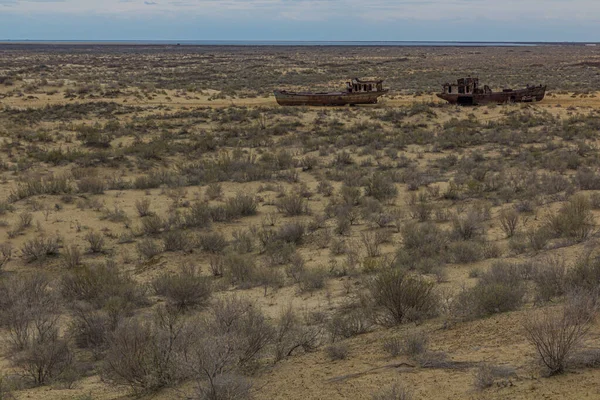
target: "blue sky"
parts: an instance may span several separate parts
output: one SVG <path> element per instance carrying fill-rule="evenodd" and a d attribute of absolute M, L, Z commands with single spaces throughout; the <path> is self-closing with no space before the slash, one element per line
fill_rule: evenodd
<path fill-rule="evenodd" d="M 347 0 L 71 0 L 0 0 L 0 40 L 284 40 L 410 40 L 499 41 L 600 41 L 600 0 L 373 0 L 367 1 Z"/>

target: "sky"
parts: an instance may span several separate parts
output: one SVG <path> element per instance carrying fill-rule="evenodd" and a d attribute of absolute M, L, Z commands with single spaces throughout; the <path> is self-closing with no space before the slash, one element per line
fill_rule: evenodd
<path fill-rule="evenodd" d="M 261 40 L 312 40 L 460 41 L 565 41 L 600 42 L 600 0 L 323 0 L 22 0 L 0 0 L 0 40 Z"/>

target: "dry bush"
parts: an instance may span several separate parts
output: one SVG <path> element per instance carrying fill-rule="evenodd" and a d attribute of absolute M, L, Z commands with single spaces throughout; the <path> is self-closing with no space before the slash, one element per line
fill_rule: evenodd
<path fill-rule="evenodd" d="M 573 268 L 568 271 L 566 282 L 569 288 L 578 290 L 582 290 L 593 293 L 599 290 L 600 286 L 600 256 L 594 256 L 591 254 L 586 254 L 579 259 L 578 259 Z"/>
<path fill-rule="evenodd" d="M 490 270 L 482 274 L 478 282 L 474 287 L 462 290 L 458 295 L 452 305 L 451 313 L 456 317 L 460 319 L 473 319 L 487 316 L 492 314 L 516 310 L 522 305 L 526 290 L 518 265 L 501 262 L 497 262 L 491 266 Z"/>
<path fill-rule="evenodd" d="M 433 290 L 435 285 L 419 276 L 413 275 L 397 268 L 379 273 L 372 281 L 369 289 L 375 305 L 382 310 L 378 318 L 379 323 L 386 325 L 394 325 L 412 321 L 416 321 L 426 319 L 436 314 L 439 302 L 438 297 Z"/>
<path fill-rule="evenodd" d="M 193 373 L 184 362 L 187 354 L 191 349 L 196 328 L 194 324 L 184 321 L 176 314 L 160 308 L 151 321 L 143 321 L 134 318 L 122 322 L 110 336 L 102 370 L 103 378 L 115 383 L 129 385 L 135 392 L 154 392 L 162 388 L 177 384 L 191 377 Z"/>
<path fill-rule="evenodd" d="M 149 198 L 145 198 L 140 200 L 136 200 L 135 206 L 139 216 L 144 217 L 149 216 L 153 214 L 151 210 L 150 212 L 151 201 Z"/>
<path fill-rule="evenodd" d="M 381 231 L 366 231 L 361 233 L 361 240 L 365 248 L 366 253 L 368 257 L 378 257 L 381 253 L 380 246 L 388 239 L 389 235 L 387 232 Z"/>
<path fill-rule="evenodd" d="M 485 258 L 485 245 L 481 241 L 459 241 L 450 243 L 448 247 L 449 258 L 453 263 L 462 264 L 477 262 Z"/>
<path fill-rule="evenodd" d="M 154 235 L 158 234 L 164 230 L 166 225 L 165 221 L 161 217 L 157 215 L 152 214 L 142 218 L 142 223 L 141 228 L 142 232 L 146 235 Z"/>
<path fill-rule="evenodd" d="M 414 359 L 424 354 L 428 351 L 429 339 L 428 335 L 424 332 L 419 330 L 414 330 L 407 333 L 401 340 L 401 354 L 407 355 Z"/>
<path fill-rule="evenodd" d="M 302 293 L 311 292 L 325 288 L 326 283 L 327 273 L 325 269 L 318 267 L 314 268 L 306 268 L 303 272 L 299 274 L 298 282 L 299 288 Z"/>
<path fill-rule="evenodd" d="M 9 243 L 3 243 L 1 244 L 0 245 L 0 271 L 1 273 L 3 267 L 12 259 L 13 249 L 11 244 Z"/>
<path fill-rule="evenodd" d="M 413 398 L 412 392 L 411 392 L 398 383 L 396 383 L 390 387 L 382 389 L 376 393 L 372 395 L 372 400 L 412 400 Z"/>
<path fill-rule="evenodd" d="M 163 246 L 156 241 L 148 238 L 142 240 L 138 242 L 136 246 L 140 259 L 144 259 L 148 260 L 161 254 L 164 250 Z"/>
<path fill-rule="evenodd" d="M 50 332 L 56 328 L 59 315 L 59 304 L 51 288 L 48 278 L 42 274 L 33 275 L 16 275 L 0 281 L 0 325 L 8 329 L 10 348 L 16 351 L 23 351 L 34 340 L 42 340 Z"/>
<path fill-rule="evenodd" d="M 203 307 L 207 305 L 212 295 L 212 288 L 210 280 L 202 275 L 197 267 L 183 265 L 177 273 L 164 273 L 155 278 L 152 282 L 152 286 L 156 294 L 167 297 L 170 304 L 182 311 L 192 308 Z"/>
<path fill-rule="evenodd" d="M 517 230 L 520 221 L 520 217 L 518 212 L 513 208 L 505 209 L 500 212 L 499 217 L 500 226 L 505 234 L 507 238 L 513 237 Z"/>
<path fill-rule="evenodd" d="M 198 243 L 203 251 L 214 254 L 218 254 L 223 252 L 228 243 L 225 237 L 222 233 L 218 232 L 213 232 L 205 234 L 198 236 Z"/>
<path fill-rule="evenodd" d="M 59 337 L 58 331 L 58 327 L 53 327 L 41 335 L 36 336 L 27 346 L 24 350 L 14 355 L 12 362 L 14 366 L 21 370 L 23 374 L 29 378 L 37 385 L 43 385 L 52 380 L 59 379 L 62 374 L 72 367 L 73 361 L 73 355 L 68 345 L 67 341 Z"/>
<path fill-rule="evenodd" d="M 348 358 L 349 352 L 349 348 L 347 344 L 343 343 L 339 343 L 335 344 L 332 344 L 326 347 L 325 351 L 329 359 L 333 361 L 344 360 Z"/>
<path fill-rule="evenodd" d="M 233 254 L 231 253 L 226 255 L 223 260 L 223 272 L 227 279 L 233 284 L 242 287 L 251 287 L 256 285 L 256 278 L 257 272 L 256 261 L 254 256 Z"/>
<path fill-rule="evenodd" d="M 501 379 L 503 384 L 506 384 L 507 378 L 516 377 L 516 373 L 512 367 L 495 366 L 484 363 L 477 368 L 474 373 L 474 386 L 479 390 L 483 390 L 491 387 L 496 383 L 500 384 L 499 379 Z"/>
<path fill-rule="evenodd" d="M 590 317 L 594 312 L 582 310 L 576 310 L 568 305 L 559 309 L 545 309 L 540 312 L 531 312 L 523 323 L 526 338 L 534 346 L 541 361 L 551 375 L 560 374 L 564 371 L 574 351 L 581 345 L 589 331 L 591 322 Z"/>
<path fill-rule="evenodd" d="M 223 195 L 222 185 L 219 183 L 212 183 L 207 186 L 205 193 L 206 197 L 210 200 L 215 200 L 220 199 Z"/>
<path fill-rule="evenodd" d="M 93 253 L 102 253 L 104 250 L 104 244 L 105 242 L 103 234 L 95 231 L 90 231 L 85 235 L 84 239 L 89 243 L 90 247 L 90 251 Z"/>
<path fill-rule="evenodd" d="M 105 263 L 89 266 L 85 265 L 68 272 L 61 277 L 60 286 L 60 290 L 63 297 L 69 302 L 82 301 L 88 302 L 97 308 L 102 308 L 111 300 L 119 299 L 123 303 L 123 307 L 141 305 L 146 302 L 145 293 L 143 287 L 137 285 L 135 281 L 128 275 L 119 270 L 115 263 L 110 260 Z"/>
<path fill-rule="evenodd" d="M 410 255 L 413 259 L 428 258 L 444 258 L 445 248 L 448 242 L 448 235 L 434 224 L 430 223 L 420 224 L 409 222 L 403 226 L 401 231 L 403 240 L 403 247 Z"/>
<path fill-rule="evenodd" d="M 239 193 L 234 197 L 227 199 L 225 208 L 227 213 L 232 219 L 235 218 L 255 215 L 257 212 L 257 208 L 258 204 L 255 196 L 247 194 Z"/>
<path fill-rule="evenodd" d="M 208 381 L 208 384 L 204 382 L 199 383 L 196 388 L 196 400 L 247 400 L 252 398 L 251 391 L 253 385 L 249 379 L 239 374 L 225 373 L 216 376 Z"/>
<path fill-rule="evenodd" d="M 62 254 L 63 264 L 66 268 L 71 269 L 81 265 L 82 257 L 81 253 L 79 249 L 76 245 L 70 245 L 72 246 L 67 246 Z"/>
<path fill-rule="evenodd" d="M 32 380 L 35 385 L 42 385 L 53 379 L 57 379 L 66 369 L 72 365 L 72 354 L 68 346 L 67 341 L 59 336 L 59 304 L 45 276 L 38 274 L 34 275 L 15 276 L 3 281 L 0 287 L 0 325 L 8 330 L 12 364 L 26 377 Z"/>
<path fill-rule="evenodd" d="M 372 197 L 380 201 L 385 202 L 392 202 L 396 197 L 398 193 L 398 189 L 393 181 L 390 176 L 382 173 L 374 173 L 367 181 L 365 189 L 365 195 Z"/>
<path fill-rule="evenodd" d="M 163 245 L 163 250 L 169 252 L 180 251 L 184 251 L 189 249 L 191 245 L 192 240 L 188 231 L 178 230 L 169 230 L 162 235 Z"/>
<path fill-rule="evenodd" d="M 102 358 L 102 353 L 106 350 L 109 335 L 117 326 L 121 322 L 120 315 L 112 315 L 108 312 L 103 310 L 96 310 L 91 306 L 84 302 L 78 302 L 72 307 L 73 313 L 73 318 L 69 324 L 67 331 L 69 336 L 77 347 L 83 349 L 88 349 L 92 351 L 96 359 Z"/>
<path fill-rule="evenodd" d="M 484 234 L 484 230 L 481 217 L 476 211 L 471 210 L 465 215 L 460 216 L 458 215 L 452 219 L 452 230 L 451 234 L 454 239 L 459 240 L 471 240 L 479 237 Z"/>
<path fill-rule="evenodd" d="M 11 202 L 15 202 L 19 200 L 38 195 L 55 195 L 71 193 L 72 189 L 69 180 L 66 176 L 52 176 L 52 175 L 45 178 L 31 178 L 18 183 L 17 188 L 12 191 L 8 199 Z"/>
<path fill-rule="evenodd" d="M 183 217 L 185 226 L 189 228 L 206 228 L 210 227 L 213 218 L 211 215 L 211 210 L 206 204 L 199 202 L 192 204 L 192 205 L 187 213 Z"/>
<path fill-rule="evenodd" d="M 28 262 L 37 261 L 42 261 L 51 256 L 55 256 L 59 254 L 59 243 L 60 239 L 57 237 L 51 237 L 39 236 L 26 242 L 21 249 L 21 252 Z"/>
<path fill-rule="evenodd" d="M 594 225 L 594 220 L 589 200 L 585 195 L 580 194 L 572 196 L 569 201 L 563 205 L 557 213 L 552 215 L 548 216 L 546 221 L 545 226 L 555 237 L 562 237 L 571 238 L 580 241 L 585 240 L 592 233 Z"/>
<path fill-rule="evenodd" d="M 298 316 L 290 305 L 283 310 L 276 323 L 275 328 L 274 343 L 275 361 L 277 362 L 292 355 L 297 349 L 301 349 L 305 351 L 311 351 L 317 348 L 319 344 L 319 339 L 321 335 L 320 327 L 310 326 Z"/>
<path fill-rule="evenodd" d="M 400 338 L 396 337 L 391 337 L 393 338 L 386 339 L 383 343 L 382 348 L 385 353 L 392 357 L 396 357 L 402 354 L 402 341 Z"/>
<path fill-rule="evenodd" d="M 97 177 L 87 177 L 80 180 L 77 184 L 79 193 L 103 194 L 105 189 L 106 189 L 106 185 L 105 181 L 101 178 Z"/>
<path fill-rule="evenodd" d="M 299 194 L 293 193 L 284 196 L 276 200 L 275 205 L 280 212 L 287 216 L 297 216 L 307 214 L 309 213 L 309 210 L 307 200 Z"/>
<path fill-rule="evenodd" d="M 217 301 L 210 310 L 211 318 L 209 322 L 209 331 L 217 337 L 225 337 L 236 338 L 232 345 L 234 346 L 231 350 L 235 356 L 236 364 L 241 366 L 250 365 L 263 356 L 268 347 L 272 342 L 275 335 L 275 329 L 268 321 L 260 309 L 252 302 L 235 297 L 230 297 L 228 299 Z"/>
<path fill-rule="evenodd" d="M 327 329 L 330 335 L 332 342 L 334 342 L 340 339 L 346 339 L 351 337 L 369 332 L 373 325 L 371 311 L 369 308 L 359 306 L 359 307 L 348 310 L 341 310 L 335 313 L 327 325 Z"/>
<path fill-rule="evenodd" d="M 567 289 L 567 270 L 564 259 L 554 256 L 548 256 L 536 263 L 535 269 L 532 278 L 536 286 L 536 302 L 547 302 L 557 297 L 564 295 Z"/>
<path fill-rule="evenodd" d="M 233 239 L 231 245 L 234 252 L 241 254 L 250 253 L 254 250 L 255 246 L 255 234 L 251 230 L 245 231 L 237 230 L 232 233 Z"/>
<path fill-rule="evenodd" d="M 297 222 L 293 222 L 281 226 L 277 231 L 273 240 L 278 241 L 282 241 L 288 243 L 292 243 L 296 245 L 300 245 L 303 241 L 306 233 L 306 227 L 304 224 Z"/>

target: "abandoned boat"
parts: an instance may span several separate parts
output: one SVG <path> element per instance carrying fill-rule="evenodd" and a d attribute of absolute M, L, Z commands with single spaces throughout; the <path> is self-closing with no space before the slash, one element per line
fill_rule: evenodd
<path fill-rule="evenodd" d="M 527 102 L 540 101 L 544 99 L 546 90 L 546 86 L 539 85 L 535 86 L 528 85 L 523 89 L 504 89 L 500 92 L 493 92 L 487 84 L 482 88 L 479 87 L 479 78 L 470 78 L 459 79 L 456 84 L 447 83 L 443 85 L 443 92 L 436 95 L 447 101 L 452 104 L 465 105 L 500 104 L 518 102 Z"/>
<path fill-rule="evenodd" d="M 383 80 L 361 80 L 356 78 L 348 82 L 345 92 L 290 92 L 283 90 L 282 91 L 276 90 L 274 93 L 276 100 L 279 105 L 290 106 L 298 106 L 302 105 L 311 106 L 337 106 L 363 104 L 375 104 L 380 96 L 385 94 L 389 91 L 383 88 Z"/>

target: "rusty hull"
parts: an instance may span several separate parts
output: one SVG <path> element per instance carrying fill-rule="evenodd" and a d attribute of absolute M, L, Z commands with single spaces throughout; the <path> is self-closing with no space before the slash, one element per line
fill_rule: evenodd
<path fill-rule="evenodd" d="M 338 106 L 364 104 L 376 104 L 379 97 L 387 93 L 389 91 L 385 89 L 380 91 L 360 92 L 341 92 L 319 93 L 276 91 L 274 93 L 277 103 L 284 106 Z"/>

